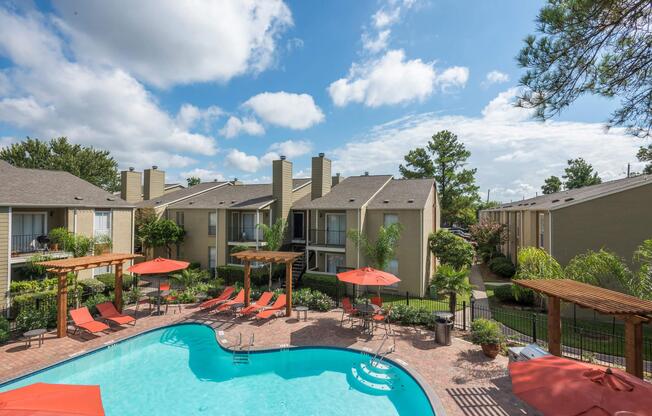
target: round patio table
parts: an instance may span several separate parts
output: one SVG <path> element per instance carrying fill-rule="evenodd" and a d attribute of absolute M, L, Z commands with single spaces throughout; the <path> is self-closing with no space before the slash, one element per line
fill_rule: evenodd
<path fill-rule="evenodd" d="M 371 315 L 375 314 L 381 308 L 374 304 L 370 303 L 365 303 L 363 304 L 356 304 L 355 309 L 362 315 L 363 321 L 363 332 L 368 331 L 371 329 L 370 320 Z"/>
<path fill-rule="evenodd" d="M 25 338 L 25 346 L 26 348 L 31 347 L 31 345 L 32 339 L 37 338 L 38 340 L 38 346 L 40 347 L 42 344 L 44 340 L 44 335 L 47 331 L 46 329 L 40 328 L 38 329 L 34 329 L 23 333 L 23 337 Z"/>
<path fill-rule="evenodd" d="M 147 296 L 151 298 L 156 299 L 157 307 L 157 315 L 160 315 L 161 311 L 161 299 L 169 295 L 171 291 L 169 290 L 155 290 L 146 294 L 148 295 Z"/>
<path fill-rule="evenodd" d="M 297 312 L 297 319 L 300 320 L 301 314 L 302 312 L 304 315 L 304 321 L 307 321 L 307 315 L 309 308 L 304 306 L 299 306 L 295 307 L 295 309 Z"/>

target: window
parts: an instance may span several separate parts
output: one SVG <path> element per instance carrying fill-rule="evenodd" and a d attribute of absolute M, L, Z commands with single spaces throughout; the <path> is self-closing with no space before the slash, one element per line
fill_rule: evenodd
<path fill-rule="evenodd" d="M 17 252 L 25 252 L 37 249 L 39 244 L 36 239 L 40 236 L 46 234 L 46 213 L 14 213 L 12 216 L 12 251 Z"/>
<path fill-rule="evenodd" d="M 384 214 L 384 227 L 388 227 L 389 225 L 394 224 L 399 222 L 399 219 L 397 214 Z"/>
<path fill-rule="evenodd" d="M 292 238 L 296 240 L 305 240 L 304 231 L 304 212 L 298 211 L 300 212 L 293 212 L 292 219 Z"/>
<path fill-rule="evenodd" d="M 390 273 L 398 277 L 399 275 L 399 263 L 397 259 L 393 259 L 389 262 L 388 266 L 385 271 Z M 387 286 L 388 288 L 397 289 L 399 284 L 398 282 L 391 285 Z"/>
<path fill-rule="evenodd" d="M 181 227 L 183 228 L 184 226 L 185 217 L 183 211 L 177 211 L 176 214 L 176 224 Z"/>
<path fill-rule="evenodd" d="M 111 211 L 95 211 L 94 226 L 94 235 L 96 238 L 105 237 L 111 237 Z"/>
<path fill-rule="evenodd" d="M 338 254 L 326 253 L 326 272 L 329 273 L 333 273 L 333 274 L 337 273 L 337 268 L 345 265 L 345 254 Z"/>
<path fill-rule="evenodd" d="M 326 244 L 340 246 L 344 246 L 346 242 L 346 214 L 326 214 Z"/>
<path fill-rule="evenodd" d="M 212 235 L 210 236 L 216 235 L 217 221 L 217 213 L 215 212 L 209 212 L 209 218 L 208 224 L 209 222 L 208 229 L 208 235 Z"/>
<path fill-rule="evenodd" d="M 539 248 L 544 248 L 545 242 L 544 238 L 545 234 L 545 214 L 541 213 L 538 215 L 539 239 Z"/>
<path fill-rule="evenodd" d="M 251 241 L 255 240 L 255 213 L 242 213 L 242 223 L 241 236 L 243 241 Z"/>
<path fill-rule="evenodd" d="M 216 268 L 216 247 L 209 247 L 208 264 L 209 271 Z"/>

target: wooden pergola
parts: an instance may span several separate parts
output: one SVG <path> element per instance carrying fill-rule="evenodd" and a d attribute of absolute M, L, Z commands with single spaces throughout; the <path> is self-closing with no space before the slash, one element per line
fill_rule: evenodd
<path fill-rule="evenodd" d="M 134 254 L 116 253 L 108 253 L 106 254 L 39 262 L 36 264 L 46 267 L 47 271 L 57 275 L 58 279 L 57 308 L 57 337 L 67 337 L 67 273 L 107 266 L 115 266 L 115 280 L 114 303 L 118 311 L 122 312 L 122 289 L 123 263 L 142 256 Z"/>
<path fill-rule="evenodd" d="M 250 305 L 250 282 L 251 262 L 276 263 L 284 263 L 286 272 L 286 316 L 290 318 L 292 311 L 292 265 L 297 258 L 303 255 L 303 253 L 297 252 L 267 251 L 246 250 L 232 255 L 234 257 L 244 262 L 244 277 L 245 307 Z"/>
<path fill-rule="evenodd" d="M 554 355 L 561 356 L 561 321 L 560 304 L 561 300 L 594 310 L 599 313 L 613 316 L 624 321 L 625 327 L 625 356 L 627 372 L 643 379 L 643 335 L 642 324 L 651 320 L 648 315 L 652 314 L 652 301 L 644 300 L 622 293 L 567 279 L 543 279 L 541 280 L 512 280 L 517 285 L 534 290 L 547 296 L 548 300 L 548 317 L 547 321 L 548 343 L 549 352 Z"/>

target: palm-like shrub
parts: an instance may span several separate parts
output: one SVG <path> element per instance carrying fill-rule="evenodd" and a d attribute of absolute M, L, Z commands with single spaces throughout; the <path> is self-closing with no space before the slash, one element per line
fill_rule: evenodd
<path fill-rule="evenodd" d="M 639 269 L 630 285 L 632 291 L 635 295 L 644 299 L 652 299 L 652 239 L 647 239 L 637 249 L 634 254 L 634 261 L 639 264 Z"/>
<path fill-rule="evenodd" d="M 207 280 L 208 274 L 205 270 L 197 269 L 188 269 L 181 270 L 181 272 L 170 275 L 170 277 L 179 283 L 184 289 L 184 291 L 193 292 L 200 282 Z"/>
<path fill-rule="evenodd" d="M 466 295 L 470 293 L 473 287 L 468 280 L 468 276 L 469 272 L 467 268 L 457 269 L 449 264 L 443 264 L 438 267 L 434 278 L 431 283 L 431 293 L 440 294 L 444 294 L 449 296 L 449 309 L 451 313 L 455 314 L 457 303 L 457 295 Z"/>
<path fill-rule="evenodd" d="M 629 286 L 633 275 L 623 261 L 619 257 L 602 249 L 596 252 L 591 251 L 575 256 L 565 268 L 565 276 L 570 279 L 613 290 L 624 293 L 633 294 Z"/>
<path fill-rule="evenodd" d="M 442 264 L 451 264 L 455 269 L 459 269 L 471 266 L 475 254 L 473 246 L 462 238 L 457 236 L 446 230 L 440 230 L 429 235 L 429 247 L 433 254 L 439 259 Z"/>
<path fill-rule="evenodd" d="M 370 241 L 365 234 L 357 230 L 350 230 L 347 235 L 355 244 L 363 249 L 372 266 L 380 270 L 386 270 L 390 262 L 395 256 L 396 251 L 400 238 L 402 227 L 400 223 L 395 223 L 386 227 L 382 226 L 379 228 L 378 235 L 375 241 Z"/>
<path fill-rule="evenodd" d="M 266 243 L 265 249 L 269 251 L 277 251 L 282 247 L 287 229 L 287 220 L 280 218 L 271 226 L 261 223 L 257 224 L 257 227 L 262 230 L 263 235 L 263 239 Z M 273 270 L 273 264 L 269 263 L 269 270 L 268 289 L 271 291 Z"/>
<path fill-rule="evenodd" d="M 551 279 L 560 279 L 565 277 L 561 266 L 549 253 L 542 249 L 531 247 L 519 249 L 518 256 L 518 264 L 517 271 L 513 279 L 518 280 Z M 517 300 L 533 296 L 532 291 L 517 285 L 514 290 L 514 294 Z M 543 306 L 544 300 L 540 295 L 538 301 L 539 305 Z"/>

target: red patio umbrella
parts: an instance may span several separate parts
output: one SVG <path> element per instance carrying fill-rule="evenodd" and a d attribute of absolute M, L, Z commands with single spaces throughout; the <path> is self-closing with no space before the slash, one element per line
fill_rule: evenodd
<path fill-rule="evenodd" d="M 546 415 L 565 416 L 592 415 L 613 415 L 617 412 L 630 412 L 625 414 L 632 416 L 642 416 L 651 414 L 652 404 L 652 385 L 641 380 L 623 371 L 553 356 L 546 356 L 527 361 L 511 363 L 509 367 L 514 394 Z"/>
<path fill-rule="evenodd" d="M 52 416 L 63 415 L 86 416 L 103 416 L 104 414 L 99 386 L 36 383 L 27 386 L 0 393 L 0 416 Z"/>
<path fill-rule="evenodd" d="M 394 284 L 400 281 L 399 278 L 390 273 L 375 269 L 371 267 L 365 267 L 363 268 L 357 269 L 339 273 L 338 272 L 337 277 L 340 281 L 353 284 L 365 286 L 378 286 L 378 291 L 380 291 L 380 286 L 386 286 Z"/>
<path fill-rule="evenodd" d="M 127 271 L 140 275 L 165 275 L 172 272 L 186 269 L 191 264 L 188 262 L 168 259 L 159 257 L 155 259 L 136 264 L 129 267 Z M 159 277 L 158 283 L 157 313 L 160 313 L 160 300 L 161 296 L 160 279 Z"/>

